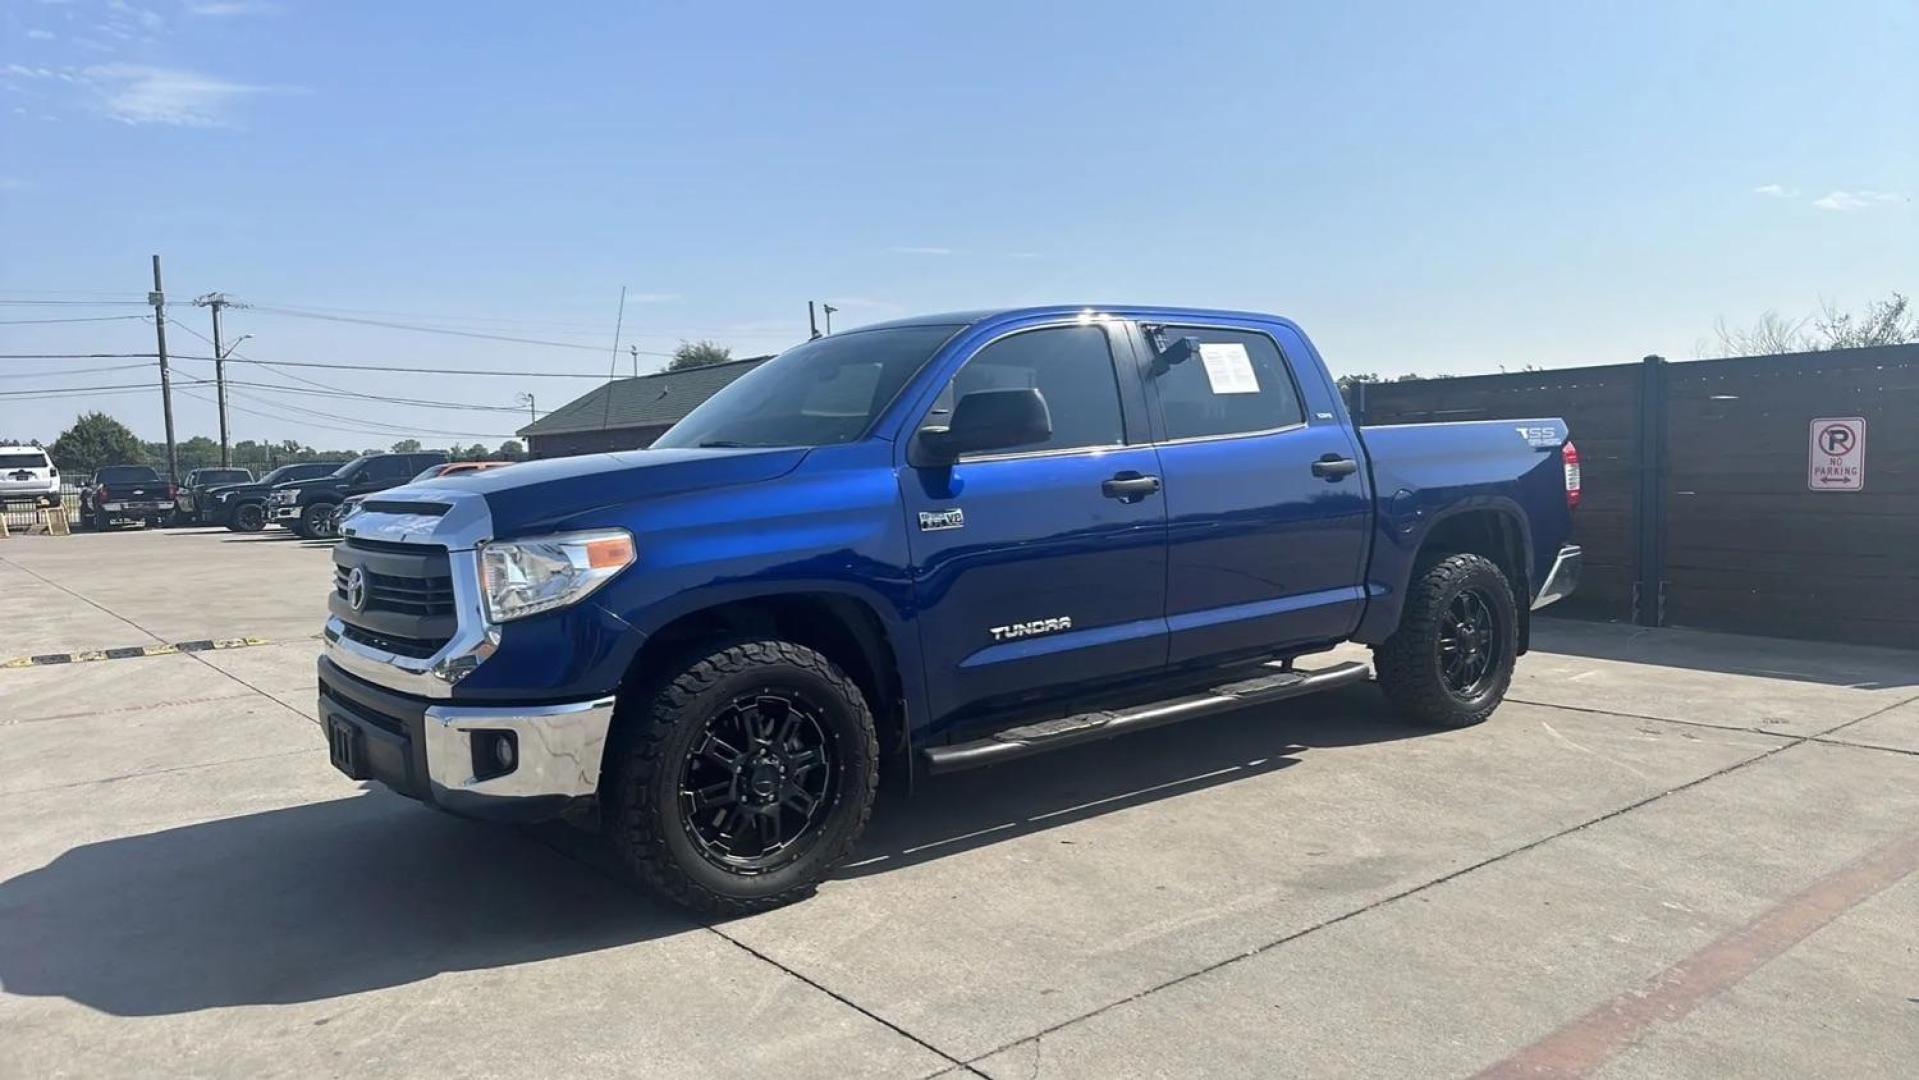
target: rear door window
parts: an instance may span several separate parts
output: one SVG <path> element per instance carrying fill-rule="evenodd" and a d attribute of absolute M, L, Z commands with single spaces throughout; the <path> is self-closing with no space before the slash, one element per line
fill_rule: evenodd
<path fill-rule="evenodd" d="M 1151 370 L 1169 440 L 1225 436 L 1274 430 L 1304 423 L 1305 415 L 1301 400 L 1285 361 L 1273 339 L 1259 332 L 1198 327 L 1163 326 L 1152 335 L 1155 346 L 1163 350 L 1185 336 L 1198 339 L 1199 352 L 1170 365 L 1155 363 Z"/>

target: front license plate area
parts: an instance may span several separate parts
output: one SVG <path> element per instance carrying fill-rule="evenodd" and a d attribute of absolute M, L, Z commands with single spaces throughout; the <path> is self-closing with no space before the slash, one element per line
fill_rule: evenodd
<path fill-rule="evenodd" d="M 327 725 L 327 736 L 330 761 L 334 767 L 351 779 L 360 780 L 369 779 L 371 774 L 366 770 L 365 749 L 361 734 L 355 726 L 337 718 L 330 718 Z"/>

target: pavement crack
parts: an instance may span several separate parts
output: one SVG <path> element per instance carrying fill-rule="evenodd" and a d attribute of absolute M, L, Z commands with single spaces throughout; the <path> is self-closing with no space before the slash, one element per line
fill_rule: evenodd
<path fill-rule="evenodd" d="M 987 1075 L 974 1067 L 972 1063 L 955 1057 L 923 1038 L 791 967 L 746 944 L 710 923 L 704 927 L 707 931 L 796 980 L 814 989 L 950 1063 L 951 1068 L 938 1075 L 957 1070 L 973 1076 L 983 1077 Z"/>
<path fill-rule="evenodd" d="M 1822 741 L 1824 737 L 1918 700 L 1919 695 L 1913 695 L 1814 735 L 1776 737 L 1787 740 L 1727 766 L 1442 875 L 1191 971 L 1161 982 L 989 1050 L 968 1060 L 971 1065 L 1029 1042 L 1036 1042 L 1068 1027 L 1254 957 L 1300 939 L 1416 895 L 1573 834 L 1587 830 L 1651 804 L 1751 766 L 1799 746 Z M 1627 718 L 1659 721 L 1663 718 L 1610 713 Z M 1575 709 L 1586 713 L 1606 710 Z"/>

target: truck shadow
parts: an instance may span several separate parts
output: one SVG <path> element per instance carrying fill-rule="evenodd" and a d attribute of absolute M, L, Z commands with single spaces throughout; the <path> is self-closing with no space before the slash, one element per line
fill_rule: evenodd
<path fill-rule="evenodd" d="M 361 795 L 84 844 L 0 884 L 0 987 L 12 995 L 59 996 L 119 1017 L 169 1015 L 230 1006 L 306 1002 L 402 985 L 446 972 L 497 968 L 618 947 L 698 930 L 704 923 L 630 885 L 595 839 L 562 826 L 517 830 L 454 819 L 377 789 Z M 1420 733 L 1393 720 L 1375 689 L 1356 687 L 1304 700 L 1200 720 L 971 773 L 923 779 L 915 796 L 886 792 L 866 838 L 837 876 L 845 880 L 886 872 L 1104 814 L 1281 770 L 1312 749 L 1406 738 Z"/>
<path fill-rule="evenodd" d="M 1313 749 L 1358 745 L 1416 737 L 1430 730 L 1406 725 L 1394 715 L 1375 686 L 1364 685 L 1168 726 L 969 772 L 919 779 L 914 793 L 885 789 L 862 843 L 836 876 L 850 878 L 895 870 L 1167 798 L 1181 796 L 1288 768 Z"/>
<path fill-rule="evenodd" d="M 698 922 L 518 833 L 437 814 L 383 791 L 82 845 L 0 885 L 0 986 L 14 995 L 61 996 L 120 1017 L 176 1014 L 228 1006 L 312 1001 L 410 983 L 448 971 L 487 969 L 604 949 L 698 929 Z"/>

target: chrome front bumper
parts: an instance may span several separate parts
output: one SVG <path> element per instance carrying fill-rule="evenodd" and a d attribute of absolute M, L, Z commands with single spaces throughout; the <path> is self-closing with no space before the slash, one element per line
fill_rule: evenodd
<path fill-rule="evenodd" d="M 436 489 L 418 492 L 396 489 L 384 497 L 397 503 L 411 497 L 450 506 L 439 516 L 358 511 L 342 521 L 344 535 L 393 543 L 431 544 L 447 549 L 457 622 L 455 635 L 430 657 L 418 658 L 388 652 L 348 637 L 340 617 L 327 619 L 320 673 L 322 715 L 330 743 L 337 737 L 333 725 L 345 724 L 367 749 L 369 765 L 360 774 L 341 767 L 357 779 L 378 779 L 399 792 L 469 816 L 531 820 L 552 816 L 573 801 L 596 793 L 615 702 L 613 697 L 531 706 L 455 705 L 449 701 L 455 685 L 495 652 L 500 632 L 485 617 L 476 548 L 492 535 L 490 515 L 482 496 Z M 514 745 L 513 766 L 503 771 L 490 751 L 507 734 Z"/>
<path fill-rule="evenodd" d="M 425 712 L 424 735 L 427 772 L 435 803 L 450 809 L 482 812 L 491 800 L 576 799 L 596 794 L 603 755 L 614 712 L 614 699 L 609 697 L 590 701 L 529 707 L 474 707 L 432 706 Z M 504 775 L 483 779 L 475 776 L 475 737 L 497 737 L 497 733 L 512 733 L 516 747 L 516 766 Z"/>
<path fill-rule="evenodd" d="M 1583 549 L 1574 545 L 1565 545 L 1560 550 L 1543 584 L 1531 604 L 1532 610 L 1538 610 L 1566 597 L 1575 591 L 1580 581 L 1583 559 Z"/>

